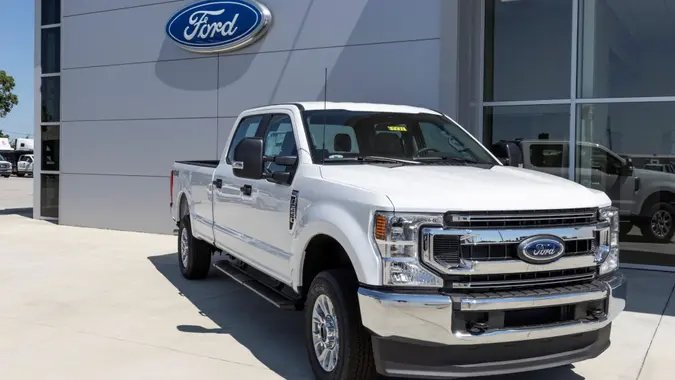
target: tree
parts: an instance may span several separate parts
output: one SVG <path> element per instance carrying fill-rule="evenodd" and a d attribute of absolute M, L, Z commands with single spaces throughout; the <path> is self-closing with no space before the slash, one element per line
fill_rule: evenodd
<path fill-rule="evenodd" d="M 4 134 L 1 128 L 0 130 L 0 138 L 7 138 L 10 136 L 5 134 Z"/>
<path fill-rule="evenodd" d="M 18 98 L 12 91 L 15 86 L 15 81 L 13 77 L 8 75 L 4 70 L 0 70 L 0 118 L 5 118 L 15 105 L 18 105 Z"/>

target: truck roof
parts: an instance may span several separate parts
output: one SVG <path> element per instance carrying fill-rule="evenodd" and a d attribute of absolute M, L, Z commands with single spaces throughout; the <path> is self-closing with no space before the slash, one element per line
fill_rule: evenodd
<path fill-rule="evenodd" d="M 346 110 L 353 111 L 376 112 L 389 112 L 414 114 L 419 113 L 425 113 L 440 114 L 440 112 L 425 108 L 403 105 L 368 103 L 340 102 L 331 102 L 313 101 L 311 102 L 298 102 L 279 104 L 254 108 L 249 111 L 251 111 L 264 109 L 282 105 L 300 106 L 306 110 L 323 110 L 324 108 L 330 110 Z"/>

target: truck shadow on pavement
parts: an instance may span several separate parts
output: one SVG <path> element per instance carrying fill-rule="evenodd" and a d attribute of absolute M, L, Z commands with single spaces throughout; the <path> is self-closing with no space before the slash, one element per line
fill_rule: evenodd
<path fill-rule="evenodd" d="M 160 273 L 175 286 L 181 296 L 185 297 L 198 308 L 200 314 L 208 318 L 219 327 L 209 328 L 196 325 L 178 325 L 175 329 L 188 334 L 228 334 L 244 346 L 264 365 L 285 379 L 297 380 L 314 379 L 307 358 L 303 337 L 303 312 L 285 311 L 278 309 L 253 293 L 231 280 L 216 270 L 212 269 L 207 279 L 196 281 L 186 280 L 180 273 L 177 262 L 177 254 L 166 254 L 148 258 Z M 504 376 L 472 378 L 476 380 L 536 380 L 544 378 L 548 380 L 580 380 L 585 378 L 571 371 L 572 365 L 559 368 Z"/>

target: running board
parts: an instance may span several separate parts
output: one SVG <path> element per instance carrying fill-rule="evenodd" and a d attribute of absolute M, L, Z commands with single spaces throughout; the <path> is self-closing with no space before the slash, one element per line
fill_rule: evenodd
<path fill-rule="evenodd" d="M 221 260 L 213 264 L 214 267 L 232 279 L 255 293 L 278 308 L 286 310 L 296 310 L 296 301 L 288 298 L 260 282 L 243 271 L 231 265 L 229 261 L 225 260 Z"/>

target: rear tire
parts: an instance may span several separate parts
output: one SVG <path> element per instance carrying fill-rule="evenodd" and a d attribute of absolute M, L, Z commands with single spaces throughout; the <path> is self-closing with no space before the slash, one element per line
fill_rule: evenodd
<path fill-rule="evenodd" d="M 4 178 L 8 178 L 11 176 L 9 175 L 3 175 Z"/>
<path fill-rule="evenodd" d="M 23 173 L 17 173 L 17 177 L 24 177 L 25 174 Z"/>
<path fill-rule="evenodd" d="M 182 274 L 185 278 L 193 280 L 206 278 L 210 270 L 211 258 L 211 246 L 207 243 L 194 237 L 191 230 L 190 215 L 185 215 L 180 222 L 178 234 L 178 251 L 177 255 L 180 269 Z"/>
<path fill-rule="evenodd" d="M 312 282 L 308 292 L 305 308 L 305 339 L 310 363 L 316 378 L 320 380 L 369 380 L 377 378 L 370 335 L 362 324 L 357 296 L 357 280 L 351 271 L 343 269 L 335 269 L 319 273 Z M 323 357 L 322 353 L 335 360 L 320 361 L 318 357 Z M 327 313 L 322 312 L 327 309 Z"/>

